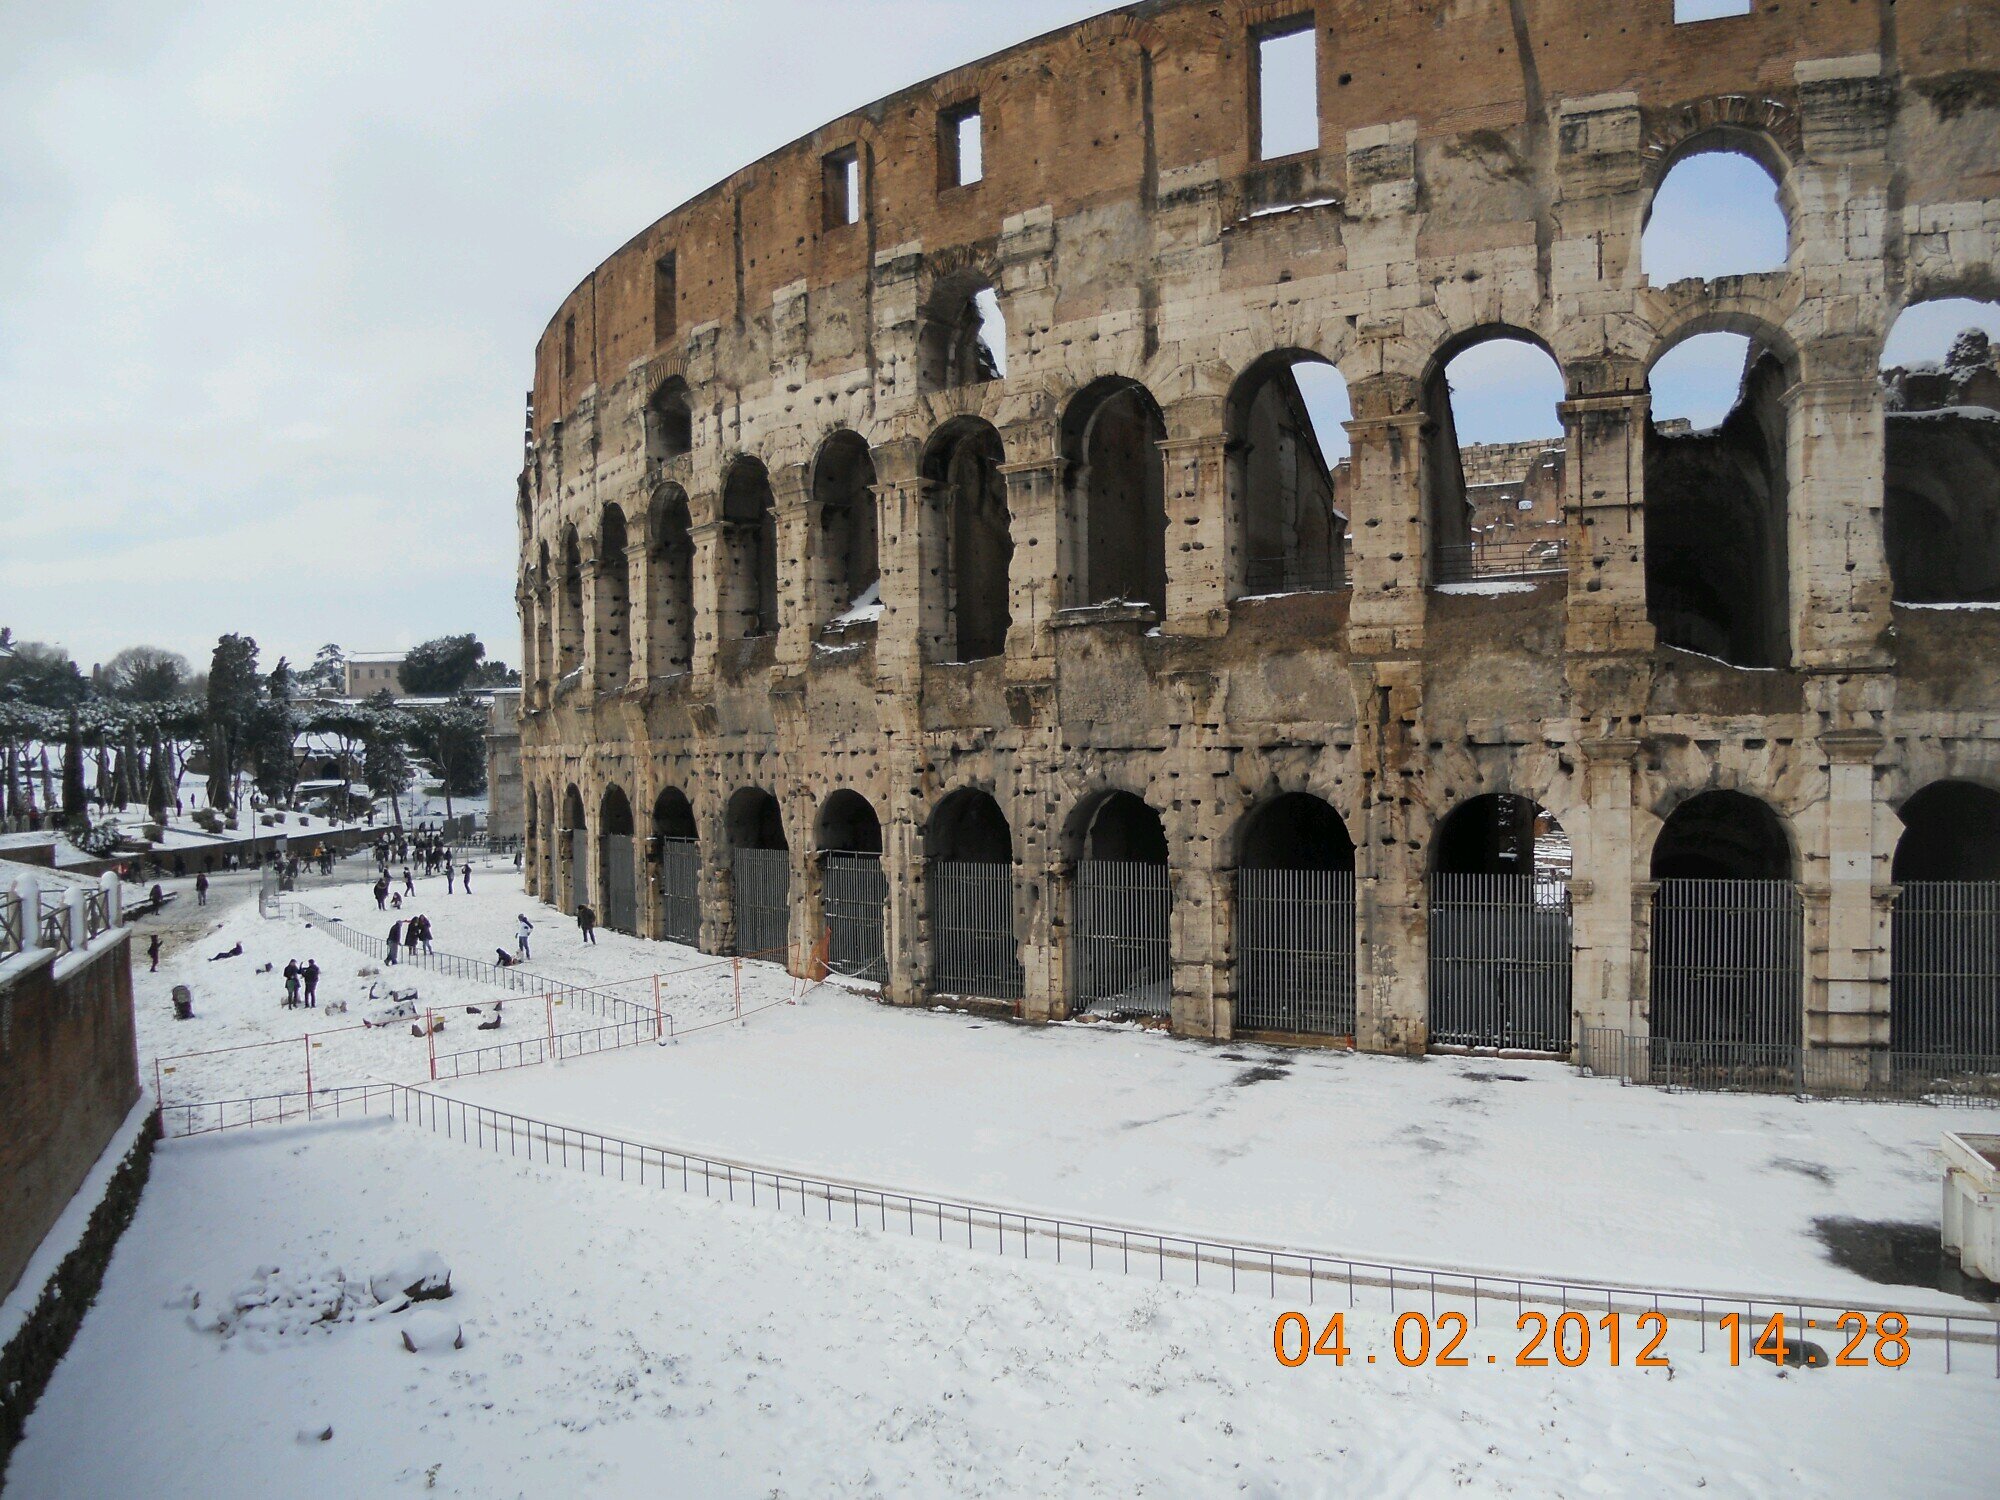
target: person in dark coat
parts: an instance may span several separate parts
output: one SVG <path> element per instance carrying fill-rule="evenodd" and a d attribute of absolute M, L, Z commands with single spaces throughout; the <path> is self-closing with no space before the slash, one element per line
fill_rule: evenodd
<path fill-rule="evenodd" d="M 315 960 L 310 959 L 301 971 L 304 990 L 304 1004 L 309 1008 L 317 1008 L 317 985 L 321 972 Z"/>
<path fill-rule="evenodd" d="M 594 945 L 594 931 L 597 921 L 595 911 L 587 904 L 578 904 L 576 915 L 577 921 L 584 943 Z"/>
<path fill-rule="evenodd" d="M 150 965 L 149 972 L 157 972 L 162 946 L 160 935 L 156 933 L 150 937 L 147 950 Z"/>
<path fill-rule="evenodd" d="M 447 883 L 448 894 L 455 892 L 455 869 L 449 861 L 444 864 L 444 873 Z M 432 864 L 433 872 L 437 866 L 434 859 Z"/>
<path fill-rule="evenodd" d="M 414 955 L 418 948 L 421 940 L 423 918 L 420 914 L 411 918 L 406 924 L 405 945 L 410 954 Z"/>
<path fill-rule="evenodd" d="M 300 1002 L 300 989 L 301 983 L 299 967 L 296 960 L 289 960 L 283 971 L 285 994 L 284 1008 L 297 1008 Z"/>
<path fill-rule="evenodd" d="M 472 871 L 469 862 L 462 865 L 460 873 L 461 887 L 464 893 L 470 894 L 470 886 Z"/>
<path fill-rule="evenodd" d="M 379 878 L 372 888 L 378 905 L 378 910 L 386 910 L 389 891 L 389 884 L 386 874 Z"/>
<path fill-rule="evenodd" d="M 385 964 L 397 964 L 400 960 L 400 949 L 403 937 L 404 923 L 400 918 L 390 929 L 386 941 L 386 951 Z"/>
<path fill-rule="evenodd" d="M 198 906 L 206 907 L 208 900 L 209 882 L 206 870 L 196 875 L 195 888 Z"/>

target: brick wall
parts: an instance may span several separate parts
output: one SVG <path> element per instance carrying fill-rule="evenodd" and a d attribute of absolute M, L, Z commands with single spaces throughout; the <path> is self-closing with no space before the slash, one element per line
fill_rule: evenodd
<path fill-rule="evenodd" d="M 0 969 L 0 1204 L 0 1296 L 13 1289 L 26 1264 L 139 1097 L 128 936 L 121 935 L 74 959 L 59 962 L 46 952 L 19 957 Z"/>

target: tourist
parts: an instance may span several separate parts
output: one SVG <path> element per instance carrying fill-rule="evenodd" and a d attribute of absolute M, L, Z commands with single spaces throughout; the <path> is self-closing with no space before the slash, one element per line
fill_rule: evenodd
<path fill-rule="evenodd" d="M 297 1008 L 300 1003 L 300 991 L 301 983 L 299 966 L 295 960 L 289 960 L 283 971 L 285 994 L 284 1006 L 288 1009 Z"/>
<path fill-rule="evenodd" d="M 195 887 L 198 906 L 205 907 L 208 903 L 209 880 L 205 870 L 196 876 Z"/>
<path fill-rule="evenodd" d="M 147 951 L 150 965 L 149 972 L 157 972 L 162 946 L 162 941 L 160 935 L 156 933 L 150 937 Z"/>
<path fill-rule="evenodd" d="M 451 863 L 447 861 L 444 866 L 444 873 L 447 883 L 448 894 L 453 893 L 455 889 L 455 872 Z M 435 859 L 431 866 L 435 871 Z"/>
<path fill-rule="evenodd" d="M 594 932 L 597 921 L 596 914 L 588 904 L 578 904 L 576 918 L 584 944 L 595 945 Z"/>
<path fill-rule="evenodd" d="M 424 918 L 420 914 L 411 918 L 406 925 L 405 944 L 410 954 L 415 955 L 421 941 Z"/>
<path fill-rule="evenodd" d="M 460 873 L 462 892 L 470 895 L 470 886 L 472 871 L 469 862 L 462 865 Z"/>
<path fill-rule="evenodd" d="M 379 878 L 372 888 L 378 905 L 378 910 L 386 910 L 390 887 L 386 873 Z"/>
<path fill-rule="evenodd" d="M 404 923 L 400 918 L 390 929 L 386 941 L 386 949 L 385 964 L 393 965 L 399 962 L 403 935 Z"/>
<path fill-rule="evenodd" d="M 239 942 L 230 949 L 211 956 L 210 963 L 242 956 L 244 951 L 241 943 Z"/>
<path fill-rule="evenodd" d="M 530 959 L 530 941 L 534 926 L 524 914 L 518 914 L 516 932 L 518 957 L 522 962 Z"/>
<path fill-rule="evenodd" d="M 405 862 L 402 872 L 402 877 L 405 895 L 414 897 L 414 878 L 409 865 Z"/>
<path fill-rule="evenodd" d="M 301 971 L 304 989 L 304 1005 L 309 1008 L 317 1008 L 317 985 L 321 971 L 315 960 L 310 959 Z"/>

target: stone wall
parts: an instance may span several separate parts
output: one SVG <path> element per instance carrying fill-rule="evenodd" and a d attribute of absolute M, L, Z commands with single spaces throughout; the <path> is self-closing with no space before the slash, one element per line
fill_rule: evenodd
<path fill-rule="evenodd" d="M 573 826 L 594 830 L 613 793 L 638 819 L 684 795 L 699 833 L 704 946 L 733 942 L 729 803 L 755 787 L 780 803 L 801 952 L 822 925 L 819 811 L 841 789 L 865 796 L 883 827 L 892 1000 L 924 999 L 937 956 L 926 884 L 938 807 L 955 791 L 990 794 L 1010 829 L 1026 1017 L 1063 1016 L 1077 994 L 1072 888 L 1108 792 L 1135 793 L 1157 813 L 1170 852 L 1173 1026 L 1206 1037 L 1235 1030 L 1238 855 L 1254 816 L 1284 793 L 1310 793 L 1336 810 L 1355 846 L 1357 1042 L 1384 1051 L 1428 1046 L 1431 864 L 1447 817 L 1486 793 L 1531 798 L 1562 824 L 1574 854 L 1573 1021 L 1645 1032 L 1654 842 L 1675 811 L 1705 792 L 1742 792 L 1776 813 L 1804 913 L 1800 1032 L 1810 1045 L 1878 1049 L 1890 1041 L 1889 879 L 1905 799 L 1943 778 L 2000 786 L 2000 614 L 1913 614 L 1895 604 L 1883 535 L 1883 341 L 1902 307 L 1937 296 L 1999 294 L 2000 4 L 1767 5 L 1744 17 L 1676 27 L 1670 0 L 1343 0 L 1284 7 L 1227 2 L 1144 4 L 1092 20 L 906 90 L 774 153 L 642 231 L 564 300 L 536 352 L 528 449 L 517 495 L 525 675 L 522 751 L 531 881 L 567 907 Z M 1441 371 L 1468 344 L 1503 331 L 1543 346 L 1563 370 L 1562 571 L 1497 593 L 1437 588 L 1468 515 Z M 1751 539 L 1770 617 L 1740 632 L 1697 547 L 1674 594 L 1648 568 L 1648 485 L 1662 442 L 1649 422 L 1648 369 L 1680 340 L 1714 329 L 1748 333 L 1773 365 L 1739 436 L 1758 456 L 1752 498 L 1729 513 Z M 1350 387 L 1352 459 L 1338 486 L 1351 537 L 1337 589 L 1250 598 L 1241 434 L 1247 393 L 1277 357 L 1332 362 Z M 1792 246 L 1783 271 L 1652 287 L 1638 265 L 1653 193 L 1680 156 L 1713 146 L 1749 152 L 1778 178 Z M 1260 25 L 1310 13 L 1319 36 L 1320 149 L 1274 162 L 1254 160 L 1250 55 Z M 851 433 L 867 445 L 878 542 L 880 616 L 824 633 L 844 583 L 827 472 Z M 987 484 L 1004 496 L 1004 633 L 969 661 L 956 623 L 986 582 L 961 550 Z M 941 187 L 939 123 L 975 101 L 983 119 L 985 180 Z M 1003 379 L 958 356 L 968 297 L 994 290 L 1007 325 Z M 1164 568 L 1163 597 L 1106 602 L 1092 562 L 1117 544 Z M 1751 640 L 1773 660 L 1727 661 L 1661 643 L 1656 617 L 1669 597 L 1712 638 Z M 862 215 L 851 225 L 824 211 L 825 160 L 852 147 L 862 158 Z M 1145 527 L 1092 531 L 1111 495 L 1151 487 Z M 661 894 L 642 869 L 639 927 L 662 932 Z"/>

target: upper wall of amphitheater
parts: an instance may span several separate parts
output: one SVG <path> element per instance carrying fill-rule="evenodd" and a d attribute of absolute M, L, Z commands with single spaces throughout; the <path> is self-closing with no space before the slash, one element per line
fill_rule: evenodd
<path fill-rule="evenodd" d="M 1720 326 L 1758 333 L 1810 375 L 1861 375 L 1903 305 L 1937 295 L 2000 293 L 2000 0 L 1759 0 L 1746 17 L 1677 26 L 1671 0 L 1156 0 L 1093 18 L 904 90 L 776 151 L 663 217 L 615 253 L 564 300 L 537 347 L 529 440 L 541 451 L 556 425 L 590 411 L 597 465 L 642 442 L 646 394 L 677 375 L 697 394 L 697 488 L 712 491 L 718 461 L 740 449 L 775 462 L 804 462 L 832 426 L 855 426 L 873 442 L 924 435 L 930 411 L 899 337 L 934 284 L 973 278 L 996 286 L 1009 315 L 1009 379 L 976 399 L 1000 423 L 1048 416 L 1068 392 L 1108 371 L 1141 377 L 1163 403 L 1225 392 L 1235 372 L 1272 346 L 1306 347 L 1337 361 L 1350 382 L 1422 375 L 1456 338 L 1498 324 L 1526 331 L 1551 347 L 1577 393 L 1628 387 L 1679 337 Z M 1717 140 L 1751 152 L 1779 177 L 1793 241 L 1786 271 L 1713 283 L 1647 286 L 1637 252 L 1652 192 L 1682 150 Z M 1318 32 L 1319 149 L 1269 162 L 1253 152 L 1254 56 L 1259 33 L 1306 19 Z M 974 102 L 983 120 L 984 178 L 968 187 L 941 185 L 939 120 Z M 826 211 L 830 160 L 856 153 L 863 210 L 851 224 Z M 532 451 L 522 493 L 544 524 L 575 486 L 546 482 Z"/>

